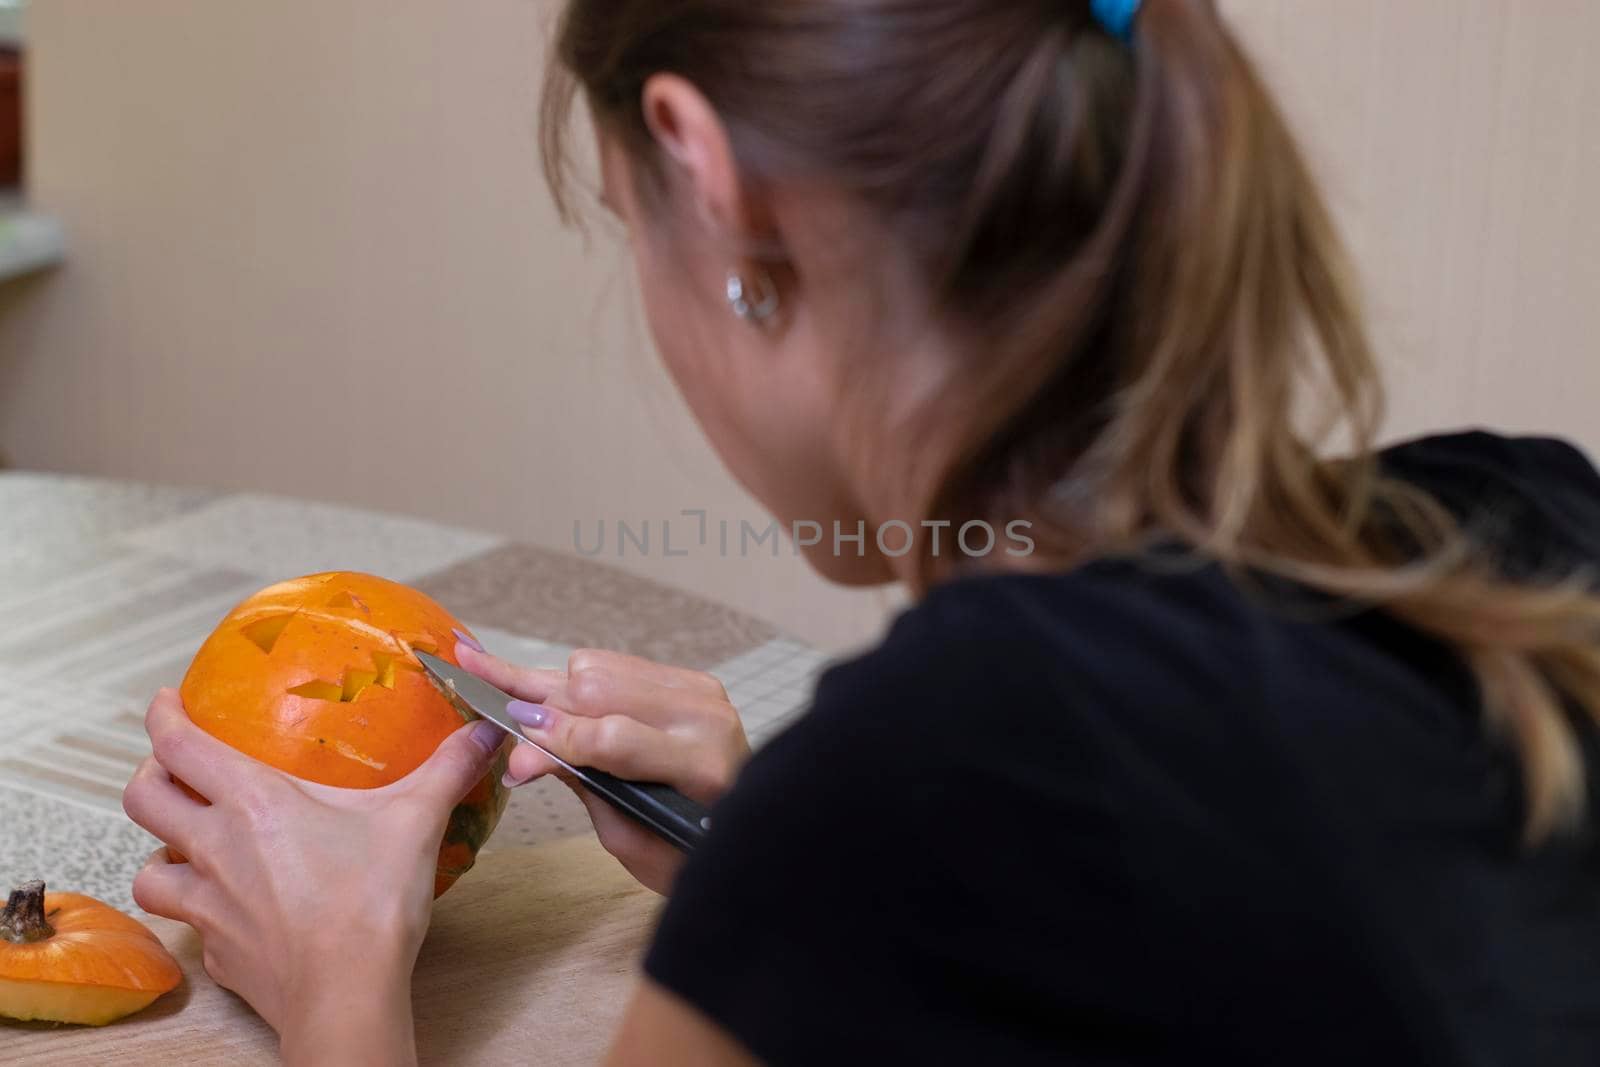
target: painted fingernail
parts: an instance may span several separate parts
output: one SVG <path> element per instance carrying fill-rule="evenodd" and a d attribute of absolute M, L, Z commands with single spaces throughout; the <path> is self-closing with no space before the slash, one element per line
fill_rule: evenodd
<path fill-rule="evenodd" d="M 497 748 L 506 735 L 504 730 L 492 722 L 482 721 L 475 724 L 470 732 L 470 739 L 487 752 L 492 752 Z"/>
<path fill-rule="evenodd" d="M 478 652 L 482 653 L 486 651 L 483 645 L 476 639 L 469 634 L 459 629 L 453 629 L 453 632 L 459 642 Z"/>
<path fill-rule="evenodd" d="M 549 709 L 539 705 L 521 701 L 513 701 L 507 705 L 507 710 L 511 717 L 520 724 L 537 729 L 544 727 L 550 719 Z"/>

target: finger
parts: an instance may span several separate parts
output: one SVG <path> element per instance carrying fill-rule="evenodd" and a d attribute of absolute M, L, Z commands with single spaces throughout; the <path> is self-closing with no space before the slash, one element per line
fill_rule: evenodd
<path fill-rule="evenodd" d="M 566 780 L 586 809 L 596 836 L 607 851 L 621 862 L 642 883 L 660 894 L 667 891 L 685 860 L 684 855 L 643 826 L 573 780 Z"/>
<path fill-rule="evenodd" d="M 725 691 L 722 682 L 708 673 L 659 663 L 636 656 L 607 650 L 578 649 L 569 656 L 568 674 L 588 668 L 600 668 L 631 675 L 669 687 L 691 689 L 725 697 Z"/>
<path fill-rule="evenodd" d="M 194 916 L 190 905 L 197 877 L 189 864 L 173 864 L 168 860 L 165 848 L 158 848 L 150 856 L 133 881 L 132 893 L 135 903 L 148 913 L 183 922 L 192 922 Z"/>
<path fill-rule="evenodd" d="M 654 846 L 671 848 L 652 832 L 585 787 L 575 779 L 563 779 L 585 808 L 595 832 L 607 849 L 614 854 L 633 856 Z"/>
<path fill-rule="evenodd" d="M 147 757 L 141 763 L 123 791 L 123 808 L 131 820 L 164 842 L 173 845 L 186 854 L 192 854 L 212 809 L 193 799 L 174 782 L 166 769 L 153 757 Z"/>
<path fill-rule="evenodd" d="M 586 665 L 569 673 L 563 699 L 557 702 L 559 707 L 577 714 L 595 718 L 611 715 L 626 716 L 662 729 L 706 726 L 730 729 L 738 720 L 737 713 L 724 695 L 710 693 L 702 688 L 687 688 L 664 685 L 644 676 L 626 673 L 608 666 Z"/>
<path fill-rule="evenodd" d="M 524 723 L 524 732 L 574 766 L 596 768 L 625 779 L 668 784 L 699 801 L 715 798 L 726 786 L 732 764 L 730 753 L 706 744 L 647 726 L 635 719 L 619 715 L 591 718 L 545 707 L 538 723 Z"/>
<path fill-rule="evenodd" d="M 464 643 L 459 643 L 456 652 L 462 667 L 505 692 L 520 699 L 536 703 L 546 701 L 566 683 L 566 673 L 562 671 L 517 666 L 486 652 L 481 652 Z"/>
<path fill-rule="evenodd" d="M 242 778 L 253 776 L 262 768 L 260 764 L 210 735 L 190 720 L 175 689 L 162 689 L 153 699 L 147 711 L 145 722 L 156 760 L 175 778 L 179 779 L 208 798 L 221 796 L 237 789 Z"/>
<path fill-rule="evenodd" d="M 508 787 L 517 787 L 560 770 L 559 766 L 547 755 L 538 749 L 528 745 L 518 743 L 513 745 L 509 755 L 507 771 L 503 777 L 503 783 Z"/>
<path fill-rule="evenodd" d="M 396 789 L 423 798 L 442 812 L 447 812 L 487 773 L 502 743 L 507 739 L 504 730 L 492 723 L 481 721 L 463 726 L 445 740 L 423 764 L 395 785 Z"/>

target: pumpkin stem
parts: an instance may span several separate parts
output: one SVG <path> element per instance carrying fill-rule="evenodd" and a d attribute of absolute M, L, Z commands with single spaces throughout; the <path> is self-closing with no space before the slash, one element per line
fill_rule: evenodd
<path fill-rule="evenodd" d="M 0 913 L 0 939 L 20 944 L 35 942 L 50 938 L 56 933 L 46 919 L 44 906 L 45 882 L 34 880 L 23 884 L 11 891 L 7 905 Z"/>

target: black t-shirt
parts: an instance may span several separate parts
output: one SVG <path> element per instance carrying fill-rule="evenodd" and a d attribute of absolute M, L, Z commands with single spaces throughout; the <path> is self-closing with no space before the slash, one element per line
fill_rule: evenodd
<path fill-rule="evenodd" d="M 1531 853 L 1521 847 L 1522 786 L 1516 755 L 1482 728 L 1474 684 L 1452 654 L 1375 612 L 1342 617 L 1276 610 L 1214 568 L 1123 560 L 1093 563 L 1064 574 L 975 577 L 944 585 L 899 619 L 880 648 L 823 675 L 813 711 L 756 756 L 715 812 L 713 834 L 683 871 L 646 963 L 648 973 L 772 1064 L 1285 1064 L 1600 1065 L 1600 838 L 1591 826 Z M 1576 450 L 1557 442 L 1474 434 L 1425 440 L 1385 453 L 1387 470 L 1429 489 L 1480 529 L 1496 531 L 1507 571 L 1533 574 L 1600 562 L 1600 477 Z M 1589 765 L 1600 796 L 1600 743 L 1582 726 Z"/>

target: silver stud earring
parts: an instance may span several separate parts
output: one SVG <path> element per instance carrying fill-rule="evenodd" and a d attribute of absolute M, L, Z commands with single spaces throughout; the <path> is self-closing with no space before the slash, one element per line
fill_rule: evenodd
<path fill-rule="evenodd" d="M 754 323 L 761 323 L 771 318 L 780 309 L 781 301 L 775 284 L 767 271 L 760 269 L 754 291 L 741 274 L 729 273 L 726 285 L 726 297 L 733 312 L 740 319 Z"/>

